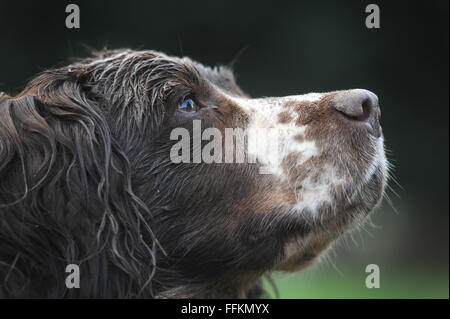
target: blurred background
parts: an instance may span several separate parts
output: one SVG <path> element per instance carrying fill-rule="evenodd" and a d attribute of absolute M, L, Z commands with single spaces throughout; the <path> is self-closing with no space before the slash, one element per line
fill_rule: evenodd
<path fill-rule="evenodd" d="M 233 63 L 238 82 L 244 91 L 253 96 L 279 96 L 353 88 L 366 88 L 379 95 L 382 111 L 382 124 L 391 163 L 395 166 L 394 174 L 401 187 L 393 181 L 387 193 L 392 203 L 385 200 L 372 219 L 374 224 L 352 234 L 336 244 L 335 248 L 319 265 L 298 274 L 274 274 L 281 298 L 449 298 L 449 290 L 449 2 L 445 0 L 416 2 L 404 1 L 244 1 L 74 1 L 81 9 L 81 29 L 69 29 L 65 27 L 67 1 L 0 1 L 0 90 L 14 95 L 35 75 L 42 70 L 69 62 L 70 58 L 88 56 L 87 48 L 127 48 L 160 50 L 172 55 L 185 55 L 210 65 Z M 365 28 L 365 8 L 371 2 L 380 6 L 381 29 Z M 381 272 L 380 289 L 366 289 L 367 264 L 378 264 Z"/>

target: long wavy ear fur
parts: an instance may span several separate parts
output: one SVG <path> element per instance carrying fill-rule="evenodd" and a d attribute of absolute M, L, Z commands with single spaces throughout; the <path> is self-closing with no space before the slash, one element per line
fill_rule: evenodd
<path fill-rule="evenodd" d="M 133 192 L 131 181 L 131 169 L 127 158 L 113 138 L 99 101 L 89 96 L 77 82 L 59 77 L 55 74 L 44 74 L 15 99 L 0 93 L 0 297 L 40 296 L 45 297 L 152 297 L 151 281 L 155 268 L 156 256 L 155 239 L 151 229 L 150 213 L 145 205 Z M 80 289 L 68 289 L 65 284 L 67 264 L 76 264 L 80 266 Z"/>

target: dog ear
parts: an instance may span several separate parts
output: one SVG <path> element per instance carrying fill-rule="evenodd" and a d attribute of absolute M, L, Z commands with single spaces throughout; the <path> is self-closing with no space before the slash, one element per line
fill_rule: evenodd
<path fill-rule="evenodd" d="M 124 297 L 130 294 L 151 296 L 151 280 L 155 269 L 156 257 L 156 240 L 150 226 L 150 213 L 147 207 L 132 190 L 130 163 L 111 135 L 109 127 L 100 105 L 88 96 L 77 81 L 52 81 L 51 76 L 46 74 L 15 99 L 0 94 L 0 210 L 2 214 L 0 226 L 0 264 L 5 265 L 0 267 L 0 281 L 5 282 L 0 294 L 16 293 L 20 285 L 24 290 L 27 282 L 31 288 L 34 277 L 47 278 L 46 282 L 36 283 L 42 287 L 57 287 L 56 291 L 46 292 L 55 296 L 75 295 L 84 296 Z M 80 264 L 81 280 L 80 289 L 67 289 L 65 285 L 65 267 L 69 264 Z M 33 276 L 33 272 L 37 272 L 40 276 Z M 55 276 L 57 281 L 49 283 Z"/>

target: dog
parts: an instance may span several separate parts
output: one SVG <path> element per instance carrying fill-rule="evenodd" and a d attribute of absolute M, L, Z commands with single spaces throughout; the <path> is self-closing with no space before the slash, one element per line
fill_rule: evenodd
<path fill-rule="evenodd" d="M 251 98 L 238 87 L 231 70 L 225 67 L 210 68 L 185 57 L 171 57 L 155 51 L 111 50 L 95 53 L 89 58 L 39 74 L 17 97 L 0 94 L 0 298 L 255 298 L 263 295 L 262 276 L 276 270 L 297 271 L 313 263 L 344 233 L 362 224 L 382 199 L 388 175 L 377 95 L 367 90 L 356 89 L 273 98 Z M 192 150 L 178 162 L 173 160 L 173 149 L 180 141 L 173 136 L 174 129 L 182 129 L 193 136 L 196 122 L 201 124 L 200 132 L 226 133 L 231 129 L 274 129 L 279 131 L 276 146 L 235 147 L 253 161 L 236 162 L 237 155 L 230 155 L 230 162 L 223 161 L 224 154 L 219 153 L 210 164 L 198 159 L 195 149 L 206 147 L 206 139 L 184 143 Z M 67 286 L 67 265 L 76 265 L 80 273 L 77 287 Z M 278 155 L 270 161 L 268 153 Z M 237 133 L 231 140 L 241 139 Z"/>

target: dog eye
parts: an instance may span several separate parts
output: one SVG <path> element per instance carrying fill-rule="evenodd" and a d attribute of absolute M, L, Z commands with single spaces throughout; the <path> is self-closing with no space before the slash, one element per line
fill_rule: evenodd
<path fill-rule="evenodd" d="M 189 98 L 186 98 L 178 107 L 178 109 L 184 112 L 194 112 L 198 111 L 200 107 L 197 104 L 193 99 Z"/>

